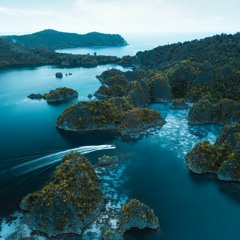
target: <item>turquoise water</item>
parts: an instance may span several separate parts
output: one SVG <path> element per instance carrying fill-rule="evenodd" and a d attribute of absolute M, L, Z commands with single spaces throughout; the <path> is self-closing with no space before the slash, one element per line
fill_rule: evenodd
<path fill-rule="evenodd" d="M 152 207 L 159 218 L 161 228 L 158 232 L 144 231 L 130 231 L 126 236 L 127 240 L 144 239 L 153 240 L 157 239 L 170 240 L 182 239 L 187 240 L 201 240 L 206 239 L 231 240 L 240 239 L 240 229 L 237 224 L 240 214 L 240 196 L 237 184 L 224 183 L 216 180 L 215 176 L 209 175 L 200 176 L 189 173 L 184 156 L 195 144 L 205 139 L 214 142 L 222 127 L 211 125 L 191 127 L 187 122 L 187 110 L 171 110 L 168 104 L 155 104 L 148 106 L 161 112 L 167 122 L 160 130 L 150 130 L 147 135 L 137 135 L 133 141 L 123 141 L 115 138 L 110 134 L 77 134 L 58 131 L 55 126 L 56 119 L 71 102 L 57 105 L 49 105 L 45 101 L 31 100 L 26 97 L 30 92 L 43 93 L 60 86 L 70 87 L 79 91 L 79 100 L 88 100 L 87 95 L 96 91 L 101 83 L 94 77 L 113 65 L 108 65 L 94 68 L 78 68 L 58 69 L 52 66 L 32 68 L 0 70 L 0 77 L 0 165 L 0 215 L 4 216 L 17 210 L 20 201 L 23 196 L 40 188 L 48 179 L 58 162 L 57 158 L 48 157 L 49 163 L 41 166 L 35 160 L 60 151 L 85 146 L 92 146 L 87 148 L 86 156 L 94 163 L 98 157 L 104 154 L 117 155 L 123 160 L 118 172 L 105 176 L 105 191 L 109 194 L 113 194 L 118 202 L 122 202 L 129 198 L 137 198 Z M 61 79 L 56 79 L 54 75 L 58 71 L 65 73 L 72 73 L 72 75 Z M 12 230 L 4 224 L 0 235 L 6 236 L 7 232 Z M 108 149 L 97 145 L 115 144 L 117 149 Z M 23 169 L 22 164 L 28 163 Z M 46 159 L 40 163 L 47 163 Z"/>

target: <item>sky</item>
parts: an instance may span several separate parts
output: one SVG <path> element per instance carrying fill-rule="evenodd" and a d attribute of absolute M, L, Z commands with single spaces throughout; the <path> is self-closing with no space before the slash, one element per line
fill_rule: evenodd
<path fill-rule="evenodd" d="M 214 33 L 235 33 L 240 31 L 240 0 L 43 0 L 39 1 L 33 0 L 0 0 L 0 32 L 6 34 L 16 34 L 37 32 L 44 29 L 54 29 L 60 31 L 81 33 L 85 33 L 95 31 L 106 33 L 163 33 L 161 32 L 174 33 L 209 32 Z"/>

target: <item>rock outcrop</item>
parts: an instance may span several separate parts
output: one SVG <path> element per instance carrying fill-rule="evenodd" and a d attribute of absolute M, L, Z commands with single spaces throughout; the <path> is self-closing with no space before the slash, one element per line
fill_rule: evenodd
<path fill-rule="evenodd" d="M 78 92 L 70 88 L 62 87 L 64 88 L 58 88 L 54 90 L 52 90 L 48 93 L 45 93 L 43 96 L 44 99 L 49 103 L 55 103 L 65 101 L 67 101 L 78 97 Z"/>
<path fill-rule="evenodd" d="M 189 106 L 185 101 L 184 99 L 176 99 L 172 101 L 172 104 L 170 108 L 175 109 L 188 109 L 189 107 Z"/>
<path fill-rule="evenodd" d="M 220 135 L 217 139 L 214 145 L 211 144 L 207 141 L 197 144 L 186 156 L 187 161 L 189 169 L 194 172 L 199 174 L 206 173 L 213 173 L 217 175 L 218 179 L 228 181 L 240 181 L 240 124 L 234 124 L 232 125 L 226 125 L 223 129 Z"/>
<path fill-rule="evenodd" d="M 155 229 L 159 228 L 159 223 L 158 219 L 155 215 L 154 211 L 150 207 L 136 199 L 132 199 L 122 206 L 122 214 L 120 224 L 120 228 L 123 233 L 128 230 L 132 228 L 137 228 L 142 229 L 146 228 Z"/>
<path fill-rule="evenodd" d="M 151 102 L 150 95 L 150 90 L 148 85 L 146 81 L 144 80 L 140 80 L 138 81 L 131 81 L 128 85 L 126 89 L 125 88 L 124 96 L 128 97 L 131 99 L 132 103 L 135 107 L 139 107 L 144 106 L 150 103 Z"/>
<path fill-rule="evenodd" d="M 203 124 L 214 123 L 223 125 L 228 124 L 239 123 L 240 121 L 240 103 L 236 101 L 228 99 L 223 99 L 217 102 L 213 102 L 209 100 L 201 100 L 194 104 L 191 108 L 189 112 L 188 119 L 190 124 Z"/>
<path fill-rule="evenodd" d="M 35 99 L 39 100 L 43 98 L 43 95 L 39 93 L 37 94 L 31 93 L 33 94 L 28 95 L 27 97 L 31 99 Z"/>
<path fill-rule="evenodd" d="M 149 80 L 149 84 L 151 96 L 151 101 L 154 102 L 170 102 L 171 100 L 171 89 L 169 81 L 165 75 L 161 72 L 160 72 L 156 74 Z"/>
<path fill-rule="evenodd" d="M 83 132 L 100 130 L 103 131 L 111 131 L 123 135 L 127 135 L 131 133 L 139 132 L 146 129 L 150 127 L 162 126 L 165 122 L 160 113 L 154 110 L 146 109 L 137 109 L 132 106 L 129 99 L 125 98 L 110 98 L 112 99 L 104 100 L 87 102 L 83 101 L 73 105 L 67 108 L 58 119 L 56 124 L 58 128 L 69 131 Z"/>
<path fill-rule="evenodd" d="M 60 72 L 56 72 L 58 73 L 55 73 L 55 77 L 58 78 L 62 78 L 63 76 L 64 75 Z"/>
<path fill-rule="evenodd" d="M 111 97 L 127 97 L 132 99 L 132 103 L 135 107 L 139 107 L 144 106 L 150 103 L 157 102 L 171 102 L 171 89 L 170 84 L 168 79 L 163 72 L 159 71 L 150 71 L 138 70 L 123 72 L 119 70 L 115 69 L 111 69 L 104 72 L 99 76 L 97 77 L 103 84 L 94 95 L 100 99 L 107 99 Z"/>
<path fill-rule="evenodd" d="M 97 162 L 96 165 L 100 167 L 107 167 L 111 166 L 115 164 L 118 158 L 115 156 L 116 157 L 112 157 L 108 155 L 104 155 L 101 157 L 99 157 Z"/>
<path fill-rule="evenodd" d="M 104 83 L 98 90 L 94 95 L 99 99 L 107 99 L 113 97 L 122 97 L 124 94 L 124 92 L 128 84 L 128 80 L 122 75 L 118 75 L 117 73 L 117 75 L 106 79 L 105 81 L 104 79 Z"/>
<path fill-rule="evenodd" d="M 133 228 L 143 229 L 148 228 L 155 230 L 159 228 L 160 227 L 158 218 L 150 207 L 136 199 L 132 199 L 125 203 L 122 207 L 122 209 L 120 215 L 119 228 L 115 229 L 110 228 L 112 227 L 104 226 L 103 231 L 103 239 L 106 240 L 123 240 L 123 236 L 125 232 Z"/>
<path fill-rule="evenodd" d="M 93 166 L 84 156 L 79 153 L 70 153 L 63 158 L 63 162 L 57 167 L 52 177 L 50 182 L 45 185 L 42 189 L 25 197 L 19 206 L 25 211 L 29 211 L 26 215 L 26 220 L 32 229 L 43 232 L 49 236 L 53 236 L 65 233 L 73 233 L 80 234 L 85 226 L 91 222 L 97 215 L 100 211 L 103 205 L 103 197 Z"/>

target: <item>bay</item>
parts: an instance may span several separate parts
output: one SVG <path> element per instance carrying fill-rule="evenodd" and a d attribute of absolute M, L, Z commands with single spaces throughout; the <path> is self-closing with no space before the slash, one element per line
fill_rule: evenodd
<path fill-rule="evenodd" d="M 26 97 L 31 93 L 44 93 L 57 87 L 71 87 L 79 92 L 79 100 L 89 100 L 87 96 L 89 93 L 93 94 L 101 84 L 95 77 L 108 68 L 116 67 L 122 70 L 130 70 L 114 65 L 106 65 L 93 68 L 58 68 L 54 66 L 47 66 L 34 68 L 10 69 L 0 71 L 0 207 L 0 215 L 5 216 L 17 210 L 22 197 L 29 193 L 37 190 L 48 180 L 55 167 L 60 162 L 50 163 L 38 169 L 33 168 L 32 161 L 41 157 L 61 151 L 84 146 L 93 146 L 86 155 L 94 164 L 98 157 L 104 154 L 116 155 L 122 158 L 124 167 L 117 177 L 116 185 L 120 186 L 118 198 L 120 202 L 127 198 L 137 198 L 152 207 L 159 218 L 161 228 L 158 232 L 146 231 L 132 231 L 127 233 L 126 239 L 146 239 L 151 240 L 160 239 L 167 240 L 184 239 L 189 240 L 216 239 L 223 240 L 227 239 L 234 240 L 240 238 L 240 230 L 237 223 L 240 213 L 240 196 L 237 184 L 219 182 L 213 175 L 198 176 L 189 172 L 186 165 L 185 154 L 197 143 L 206 139 L 213 143 L 222 128 L 216 125 L 196 126 L 189 126 L 187 122 L 187 110 L 171 110 L 168 104 L 155 104 L 148 106 L 161 112 L 167 122 L 159 131 L 153 130 L 146 135 L 137 135 L 135 141 L 122 141 L 109 134 L 102 133 L 80 134 L 68 133 L 57 130 L 55 126 L 57 118 L 71 102 L 55 105 L 48 104 L 43 100 L 31 100 Z M 131 45 L 119 48 L 91 49 L 90 53 L 105 54 L 121 56 L 135 53 L 140 50 L 145 50 L 170 41 L 168 36 L 157 38 L 153 36 L 135 37 L 127 39 Z M 27 173 L 8 171 L 24 163 L 28 163 Z M 117 149 L 106 149 L 99 151 L 95 151 L 99 145 L 115 145 Z M 64 75 L 63 79 L 56 79 L 54 74 L 60 70 Z M 182 39 L 176 34 L 171 40 L 177 42 Z M 195 35 L 187 36 L 183 40 L 195 39 Z M 0 235 L 10 229 L 3 228 Z M 66 73 L 72 73 L 72 76 L 65 76 Z M 70 49 L 75 53 L 81 53 L 76 50 Z"/>

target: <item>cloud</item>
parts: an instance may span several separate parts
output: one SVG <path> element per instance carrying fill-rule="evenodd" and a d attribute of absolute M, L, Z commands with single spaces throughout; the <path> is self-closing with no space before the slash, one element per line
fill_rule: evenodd
<path fill-rule="evenodd" d="M 28 10 L 16 8 L 9 8 L 1 6 L 0 7 L 0 13 L 12 16 L 22 15 L 27 16 L 37 16 L 35 15 L 42 16 L 54 16 L 56 15 L 52 13 L 54 12 L 46 11 L 36 10 L 30 9 Z"/>
<path fill-rule="evenodd" d="M 0 29 L 5 32 L 8 27 L 10 31 L 14 31 L 14 28 L 21 29 L 24 31 L 34 31 L 46 28 L 53 28 L 63 31 L 69 31 L 82 33 L 86 32 L 95 31 L 115 33 L 154 32 L 238 32 L 240 18 L 239 16 L 240 0 L 194 0 L 148 0 L 70 0 L 43 0 L 39 2 L 24 0 L 19 3 L 19 0 L 10 0 L 12 1 L 2 0 L 6 3 L 0 5 Z"/>

